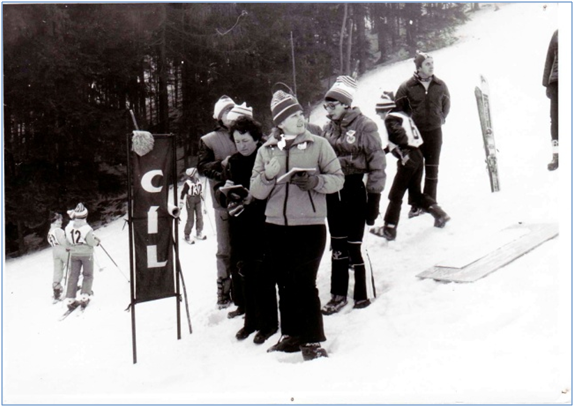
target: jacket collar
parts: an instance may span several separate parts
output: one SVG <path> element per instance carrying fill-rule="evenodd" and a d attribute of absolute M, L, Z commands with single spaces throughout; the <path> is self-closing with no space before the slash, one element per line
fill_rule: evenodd
<path fill-rule="evenodd" d="M 414 73 L 414 75 L 410 78 L 409 82 L 409 86 L 414 86 L 421 83 L 420 82 L 419 79 L 416 73 Z M 435 83 L 439 84 L 443 83 L 442 80 L 433 75 L 431 78 L 430 83 L 430 84 L 435 82 Z"/>
<path fill-rule="evenodd" d="M 306 142 L 313 142 L 314 140 L 312 135 L 306 128 L 305 132 L 297 136 L 294 140 L 293 145 L 294 145 Z M 268 140 L 263 146 L 268 147 L 277 146 L 280 140 L 274 136 L 271 136 Z"/>
<path fill-rule="evenodd" d="M 362 114 L 360 109 L 358 108 L 360 107 L 355 107 L 348 109 L 343 116 L 339 121 L 335 122 L 343 127 L 348 127 L 356 118 Z"/>

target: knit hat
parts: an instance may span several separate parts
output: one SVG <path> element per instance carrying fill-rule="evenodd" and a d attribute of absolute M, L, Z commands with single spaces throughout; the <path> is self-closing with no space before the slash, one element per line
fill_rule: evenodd
<path fill-rule="evenodd" d="M 217 120 L 221 120 L 224 111 L 229 108 L 233 108 L 235 106 L 235 102 L 229 97 L 225 95 L 224 95 L 220 97 L 220 98 L 216 103 L 214 107 L 214 114 L 213 118 Z"/>
<path fill-rule="evenodd" d="M 391 110 L 396 107 L 396 105 L 391 96 L 392 94 L 389 92 L 384 92 L 376 103 L 376 107 L 375 108 L 376 112 L 385 111 Z"/>
<path fill-rule="evenodd" d="M 73 211 L 68 211 L 68 213 L 72 219 L 83 219 L 87 217 L 88 215 L 88 211 L 81 202 L 76 207 Z"/>
<path fill-rule="evenodd" d="M 333 99 L 338 101 L 346 105 L 351 106 L 352 101 L 354 96 L 357 89 L 357 85 L 356 80 L 349 76 L 339 76 L 334 84 L 326 94 L 324 99 Z"/>
<path fill-rule="evenodd" d="M 186 170 L 186 175 L 190 177 L 192 177 L 197 174 L 197 169 L 195 167 L 191 167 L 187 169 Z"/>
<path fill-rule="evenodd" d="M 245 102 L 241 105 L 236 105 L 231 109 L 229 113 L 228 112 L 227 120 L 231 121 L 235 121 L 236 120 L 241 116 L 245 116 L 251 118 L 253 118 L 253 108 L 251 107 L 247 107 L 246 103 Z"/>
<path fill-rule="evenodd" d="M 273 95 L 271 103 L 271 109 L 273 121 L 276 126 L 280 124 L 287 118 L 293 114 L 299 111 L 303 111 L 302 107 L 294 96 L 278 89 Z"/>
<path fill-rule="evenodd" d="M 418 69 L 422 66 L 422 64 L 426 59 L 432 57 L 428 54 L 423 52 L 418 51 L 416 51 L 416 55 L 414 58 L 414 62 L 417 70 Z"/>

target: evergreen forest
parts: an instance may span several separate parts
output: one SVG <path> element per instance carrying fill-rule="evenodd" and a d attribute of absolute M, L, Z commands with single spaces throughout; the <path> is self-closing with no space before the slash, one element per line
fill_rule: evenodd
<path fill-rule="evenodd" d="M 195 164 L 199 138 L 214 128 L 213 105 L 221 95 L 228 95 L 238 103 L 246 102 L 267 132 L 271 127 L 269 104 L 273 90 L 290 88 L 308 112 L 317 104 L 338 75 L 361 75 L 379 65 L 409 58 L 418 50 L 430 51 L 454 43 L 454 28 L 478 7 L 479 3 L 372 3 L 71 3 L 3 4 L 3 103 L 4 225 L 5 255 L 12 257 L 46 245 L 45 235 L 49 228 L 48 216 L 51 211 L 64 212 L 82 201 L 90 211 L 88 222 L 95 227 L 126 212 L 126 184 L 127 136 L 135 129 L 128 110 L 133 111 L 140 129 L 156 133 L 172 133 L 178 146 L 178 168 L 182 169 Z"/>

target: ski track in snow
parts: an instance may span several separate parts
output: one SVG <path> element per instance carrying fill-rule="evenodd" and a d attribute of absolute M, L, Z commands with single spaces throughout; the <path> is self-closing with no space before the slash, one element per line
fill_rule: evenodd
<path fill-rule="evenodd" d="M 300 354 L 266 353 L 266 349 L 279 340 L 279 332 L 262 345 L 253 345 L 253 335 L 240 343 L 234 338 L 244 321 L 226 319 L 227 311 L 216 310 L 215 235 L 213 229 L 213 212 L 209 206 L 204 230 L 209 239 L 188 245 L 180 239 L 180 255 L 188 296 L 193 334 L 189 335 L 185 309 L 182 303 L 181 340 L 176 337 L 176 300 L 172 298 L 140 304 L 136 307 L 138 364 L 132 364 L 131 317 L 125 310 L 129 304 L 128 232 L 121 218 L 96 231 L 118 268 L 99 247 L 95 253 L 103 271 L 95 271 L 94 296 L 85 314 L 58 322 L 66 307 L 61 303 L 51 305 L 52 258 L 48 249 L 6 262 L 3 275 L 3 403 L 104 404 L 192 404 L 211 403 L 232 404 L 375 403 L 379 404 L 530 403 L 571 402 L 571 323 L 570 228 L 562 221 L 559 236 L 487 277 L 471 284 L 439 283 L 414 276 L 448 257 L 470 242 L 488 241 L 493 233 L 518 222 L 558 222 L 570 216 L 569 140 L 563 141 L 561 166 L 557 172 L 548 172 L 546 166 L 551 157 L 548 111 L 550 105 L 540 81 L 548 42 L 561 17 L 569 14 L 569 4 L 524 4 L 502 4 L 497 12 L 487 6 L 457 31 L 461 39 L 456 45 L 433 52 L 437 76 L 445 80 L 451 92 L 452 109 L 445 126 L 438 199 L 452 219 L 444 229 L 434 228 L 430 214 L 407 220 L 408 205 L 404 203 L 396 241 L 389 243 L 366 232 L 365 247 L 373 264 L 377 299 L 365 310 L 352 310 L 352 299 L 340 314 L 324 318 L 329 358 L 303 363 Z M 491 194 L 474 94 L 481 73 L 491 84 L 494 127 L 502 191 Z M 373 107 L 382 90 L 395 90 L 414 71 L 412 59 L 376 69 L 360 78 L 355 104 L 381 127 Z M 323 304 L 329 299 L 330 260 L 327 249 L 318 275 L 318 287 Z M 385 212 L 388 192 L 395 174 L 395 159 L 388 154 L 388 179 L 379 211 Z M 312 114 L 311 121 L 322 125 L 325 113 L 321 108 Z"/>

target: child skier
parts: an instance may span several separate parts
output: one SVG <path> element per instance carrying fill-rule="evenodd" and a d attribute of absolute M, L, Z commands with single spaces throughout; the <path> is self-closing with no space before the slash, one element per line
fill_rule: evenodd
<path fill-rule="evenodd" d="M 398 158 L 397 171 L 389 195 L 389 203 L 384 218 L 384 226 L 371 228 L 371 233 L 390 241 L 395 239 L 401 210 L 402 201 L 404 194 L 408 189 L 413 200 L 413 204 L 431 214 L 435 219 L 435 227 L 443 228 L 450 217 L 443 211 L 432 197 L 421 192 L 421 182 L 424 166 L 423 156 L 419 148 L 423 143 L 421 136 L 412 119 L 403 112 L 394 111 L 396 106 L 391 93 L 385 92 L 376 105 L 376 114 L 383 120 L 388 134 L 389 144 L 388 149 Z"/>
<path fill-rule="evenodd" d="M 64 230 L 62 229 L 63 217 L 60 213 L 53 213 L 50 217 L 50 229 L 47 235 L 47 241 L 53 249 L 53 262 L 54 266 L 53 275 L 53 288 L 54 302 L 60 301 L 63 288 L 61 283 L 65 269 L 69 268 L 69 263 L 70 255 L 67 250 L 68 246 L 65 236 Z"/>
<path fill-rule="evenodd" d="M 196 168 L 192 167 L 186 170 L 186 174 L 187 178 L 181 193 L 179 206 L 180 210 L 186 205 L 188 215 L 186 224 L 184 230 L 185 239 L 189 244 L 193 244 L 196 242 L 191 239 L 190 235 L 194 226 L 194 221 L 196 221 L 196 232 L 195 239 L 200 240 L 205 240 L 206 236 L 202 232 L 204 224 L 203 225 L 202 204 L 202 185 Z"/>
<path fill-rule="evenodd" d="M 68 277 L 66 296 L 66 302 L 69 309 L 73 309 L 81 305 L 83 309 L 88 305 L 92 292 L 94 256 L 93 258 L 94 247 L 99 246 L 100 240 L 94 235 L 93 230 L 86 220 L 88 215 L 88 211 L 81 202 L 72 210 L 68 211 L 69 217 L 74 220 L 68 224 L 65 229 L 66 238 L 71 248 L 71 265 Z M 80 273 L 81 272 L 83 276 L 81 290 L 80 300 L 76 302 L 76 295 Z"/>

